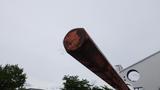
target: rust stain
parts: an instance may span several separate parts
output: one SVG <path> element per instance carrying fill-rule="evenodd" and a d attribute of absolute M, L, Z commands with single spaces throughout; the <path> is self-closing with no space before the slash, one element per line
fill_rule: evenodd
<path fill-rule="evenodd" d="M 80 38 L 77 33 L 76 31 L 71 31 L 73 32 L 68 33 L 64 40 L 64 42 L 66 46 L 67 49 L 70 50 L 74 50 L 78 48 L 80 44 Z"/>

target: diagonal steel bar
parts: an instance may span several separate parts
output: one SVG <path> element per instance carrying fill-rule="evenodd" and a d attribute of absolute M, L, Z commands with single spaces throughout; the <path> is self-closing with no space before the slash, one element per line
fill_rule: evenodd
<path fill-rule="evenodd" d="M 127 86 L 117 73 L 112 66 L 101 52 L 90 37 L 89 36 L 86 31 L 82 28 L 76 28 L 67 33 L 67 34 L 64 39 L 63 43 L 65 48 L 68 53 L 82 64 L 88 68 L 90 70 L 97 75 L 106 82 L 115 88 L 115 89 L 120 90 L 129 90 L 128 86 Z"/>

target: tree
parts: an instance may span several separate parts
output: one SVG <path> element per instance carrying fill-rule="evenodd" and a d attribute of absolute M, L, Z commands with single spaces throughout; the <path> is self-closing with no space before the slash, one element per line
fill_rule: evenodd
<path fill-rule="evenodd" d="M 89 81 L 85 79 L 80 80 L 78 77 L 79 76 L 73 76 L 65 75 L 63 79 L 64 81 L 63 86 L 64 84 L 64 87 L 60 89 L 63 90 L 112 90 L 110 89 L 106 86 L 100 87 L 93 85 L 89 84 Z"/>
<path fill-rule="evenodd" d="M 3 67 L 1 64 L 0 69 L 0 90 L 14 90 L 20 88 L 22 88 L 26 80 L 26 75 L 27 74 L 23 73 L 23 69 L 19 68 L 18 65 L 10 65 L 8 64 Z"/>
<path fill-rule="evenodd" d="M 62 90 L 90 90 L 90 86 L 91 86 L 87 80 L 80 80 L 79 81 L 78 76 L 64 76 L 63 80 L 66 81 L 62 84 L 64 85 L 64 89 L 63 87 Z"/>

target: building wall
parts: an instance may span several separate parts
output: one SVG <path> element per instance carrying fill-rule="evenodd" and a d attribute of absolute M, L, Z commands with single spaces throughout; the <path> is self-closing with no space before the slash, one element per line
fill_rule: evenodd
<path fill-rule="evenodd" d="M 121 72 L 120 70 L 120 75 L 124 81 L 128 84 L 129 84 L 135 88 L 138 87 L 142 88 L 140 89 L 134 89 L 137 90 L 160 90 L 160 52 L 158 52 L 154 54 L 135 64 L 127 68 L 122 70 Z M 133 81 L 130 79 L 136 79 L 138 80 L 133 80 Z M 139 74 L 140 76 L 140 77 L 138 76 Z M 132 76 L 131 74 L 132 72 Z"/>

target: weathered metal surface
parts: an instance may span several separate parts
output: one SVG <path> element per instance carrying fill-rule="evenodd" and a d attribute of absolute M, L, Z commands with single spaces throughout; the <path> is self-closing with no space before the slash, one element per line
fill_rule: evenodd
<path fill-rule="evenodd" d="M 65 36 L 64 41 L 64 46 L 66 50 L 70 55 L 76 59 L 90 70 L 97 75 L 106 82 L 115 88 L 115 89 L 120 90 L 129 90 L 129 88 L 127 86 L 117 73 L 113 68 L 112 66 L 105 57 L 94 43 L 92 39 L 89 36 L 86 31 L 82 28 L 77 28 L 72 30 Z"/>

